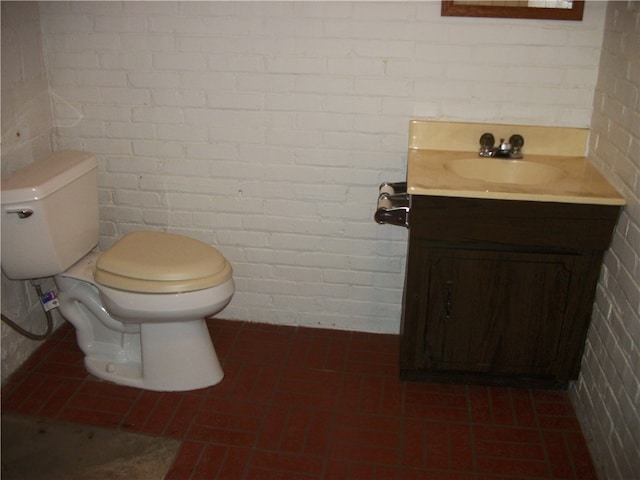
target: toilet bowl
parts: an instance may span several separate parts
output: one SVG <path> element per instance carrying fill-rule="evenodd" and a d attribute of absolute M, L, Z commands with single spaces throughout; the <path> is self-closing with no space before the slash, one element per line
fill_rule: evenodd
<path fill-rule="evenodd" d="M 229 264 L 215 249 L 193 239 L 173 234 L 153 232 L 134 232 L 124 237 L 104 253 L 92 252 L 63 273 L 55 276 L 61 313 L 75 328 L 79 347 L 85 355 L 85 366 L 94 376 L 120 384 L 160 391 L 191 390 L 215 385 L 223 379 L 223 371 L 216 354 L 204 319 L 222 310 L 230 301 L 235 290 Z M 172 252 L 197 260 L 197 272 L 188 273 L 185 267 L 193 263 L 183 257 L 177 262 L 170 257 Z M 172 279 L 158 280 L 164 270 Z M 101 279 L 119 287 L 113 288 L 100 283 Z M 199 273 L 209 273 L 206 283 Z M 176 263 L 172 268 L 166 263 Z"/>
<path fill-rule="evenodd" d="M 224 375 L 204 319 L 221 311 L 230 302 L 235 290 L 230 263 L 214 247 L 195 239 L 171 233 L 146 231 L 129 233 L 103 252 L 94 251 L 98 241 L 97 164 L 93 156 L 84 152 L 64 151 L 2 178 L 2 268 L 8 278 L 19 280 L 54 276 L 57 287 L 60 312 L 74 327 L 87 371 L 98 377 L 118 384 L 159 391 L 185 391 L 212 386 L 221 381 Z"/>

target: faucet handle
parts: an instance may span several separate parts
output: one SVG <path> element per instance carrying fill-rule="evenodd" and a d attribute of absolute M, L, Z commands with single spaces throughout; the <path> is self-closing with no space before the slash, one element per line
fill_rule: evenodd
<path fill-rule="evenodd" d="M 494 136 L 490 133 L 485 133 L 481 135 L 479 142 L 480 142 L 480 146 L 484 148 L 491 148 L 495 145 L 495 140 Z"/>
<path fill-rule="evenodd" d="M 513 134 L 509 139 L 509 144 L 513 147 L 511 148 L 516 148 L 521 149 L 524 144 L 524 139 L 521 135 L 517 134 Z"/>
<path fill-rule="evenodd" d="M 481 135 L 479 140 L 480 146 L 480 156 L 492 156 L 492 150 L 494 146 L 495 142 L 494 136 L 490 133 L 485 133 Z"/>
<path fill-rule="evenodd" d="M 524 144 L 524 138 L 518 134 L 513 134 L 509 139 L 509 143 L 512 149 L 512 153 L 511 154 L 512 158 L 522 158 L 522 154 L 521 151 Z"/>

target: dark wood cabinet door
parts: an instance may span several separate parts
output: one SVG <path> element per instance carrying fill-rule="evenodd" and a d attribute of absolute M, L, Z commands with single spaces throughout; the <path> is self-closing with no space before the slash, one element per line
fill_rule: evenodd
<path fill-rule="evenodd" d="M 550 376 L 559 346 L 566 310 L 574 258 L 570 255 L 428 248 L 420 248 L 422 280 L 421 292 L 417 292 L 419 319 L 417 323 L 415 358 L 419 369 L 474 372 L 491 372 L 497 374 L 524 374 L 538 376 Z"/>
<path fill-rule="evenodd" d="M 412 196 L 409 240 L 400 341 L 400 376 L 404 379 L 486 383 L 563 388 L 578 375 L 604 250 L 608 247 L 619 211 L 617 206 L 571 204 L 425 196 Z"/>

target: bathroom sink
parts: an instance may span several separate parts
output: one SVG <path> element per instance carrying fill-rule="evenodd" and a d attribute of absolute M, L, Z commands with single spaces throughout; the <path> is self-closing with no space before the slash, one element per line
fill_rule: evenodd
<path fill-rule="evenodd" d="M 412 196 L 433 196 L 564 203 L 611 205 L 625 205 L 625 200 L 600 172 L 585 156 L 589 129 L 563 127 L 515 126 L 420 120 L 413 120 L 410 125 L 407 165 L 407 193 Z M 487 157 L 480 157 L 478 140 L 485 132 L 493 132 L 499 138 L 508 138 L 516 132 L 528 140 L 523 152 L 524 158 L 518 159 Z"/>
<path fill-rule="evenodd" d="M 468 179 L 507 184 L 528 185 L 544 184 L 556 181 L 565 176 L 565 172 L 561 169 L 551 165 L 523 160 L 504 159 L 498 158 L 476 157 L 451 160 L 445 164 L 445 168 L 460 177 Z"/>

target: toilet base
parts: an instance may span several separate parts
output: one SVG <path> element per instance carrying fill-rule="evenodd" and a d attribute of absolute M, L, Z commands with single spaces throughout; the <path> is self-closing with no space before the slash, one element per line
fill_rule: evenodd
<path fill-rule="evenodd" d="M 141 357 L 142 363 L 132 362 L 118 363 L 104 357 L 87 355 L 84 362 L 88 371 L 97 377 L 117 384 L 158 391 L 184 391 L 210 387 L 223 380 L 224 374 L 211 340 L 205 320 L 198 320 L 176 322 L 140 324 Z"/>

